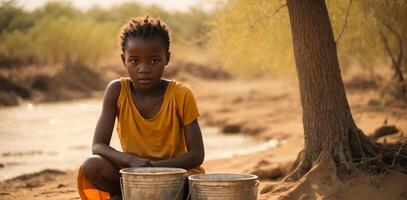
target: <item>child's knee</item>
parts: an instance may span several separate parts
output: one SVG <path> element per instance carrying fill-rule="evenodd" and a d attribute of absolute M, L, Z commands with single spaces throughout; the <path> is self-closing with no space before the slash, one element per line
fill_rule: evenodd
<path fill-rule="evenodd" d="M 86 178 L 90 179 L 94 179 L 99 176 L 98 175 L 100 171 L 100 167 L 101 167 L 103 161 L 101 160 L 104 159 L 100 156 L 96 155 L 91 155 L 93 156 L 90 156 L 83 162 L 82 167 L 83 173 Z"/>

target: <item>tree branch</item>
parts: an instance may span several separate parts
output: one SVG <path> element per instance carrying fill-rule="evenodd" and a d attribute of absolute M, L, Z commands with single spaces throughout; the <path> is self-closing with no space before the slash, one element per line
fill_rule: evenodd
<path fill-rule="evenodd" d="M 254 20 L 250 25 L 250 26 L 252 29 L 254 25 L 258 22 L 263 19 L 267 19 L 267 20 L 271 18 L 275 15 L 283 8 L 287 6 L 287 3 L 285 3 L 283 4 L 274 11 L 271 15 L 267 15 L 263 18 L 259 17 Z"/>
<path fill-rule="evenodd" d="M 277 14 L 281 9 L 287 6 L 287 3 L 286 3 L 284 4 L 283 4 L 273 12 L 271 16 L 268 16 L 268 18 L 270 18 Z"/>
<path fill-rule="evenodd" d="M 388 41 L 382 30 L 379 30 L 379 34 L 383 42 L 385 50 L 388 54 L 391 59 L 392 63 L 393 67 L 394 66 L 396 61 L 393 53 L 391 49 L 389 43 L 388 45 Z"/>
<path fill-rule="evenodd" d="M 401 68 L 401 64 L 403 57 L 404 52 L 403 51 L 403 41 L 401 35 L 390 25 L 388 23 L 382 22 L 382 23 L 384 26 L 386 28 L 395 36 L 398 42 L 399 51 L 397 57 L 391 51 L 390 45 L 389 45 L 387 40 L 385 37 L 384 33 L 381 31 L 380 30 L 380 34 L 384 43 L 386 51 L 388 52 L 392 60 L 392 66 L 395 71 L 394 77 L 397 77 L 399 82 L 403 82 L 404 80 L 403 74 Z"/>
<path fill-rule="evenodd" d="M 338 37 L 335 42 L 336 44 L 336 46 L 339 42 L 342 36 L 344 31 L 347 26 L 349 16 L 351 4 L 352 4 L 352 0 L 349 0 L 348 6 L 347 7 L 347 11 L 345 16 L 344 25 L 343 25 L 341 30 L 338 36 Z"/>

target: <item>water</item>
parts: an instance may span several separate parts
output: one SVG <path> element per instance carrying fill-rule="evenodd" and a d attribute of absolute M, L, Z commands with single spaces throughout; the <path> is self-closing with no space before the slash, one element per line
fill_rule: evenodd
<path fill-rule="evenodd" d="M 27 103 L 17 107 L 5 108 L 0 109 L 0 181 L 7 179 L 26 173 L 30 173 L 42 170 L 47 168 L 64 170 L 71 169 L 76 169 L 85 158 L 91 154 L 91 146 L 94 129 L 101 110 L 101 99 L 89 99 L 83 100 L 55 103 L 46 103 L 35 105 Z M 222 135 L 217 128 L 213 127 L 202 127 L 206 154 L 205 160 L 229 157 L 236 155 L 246 154 L 267 149 L 276 145 L 277 141 L 273 140 L 266 142 L 257 141 L 249 137 L 240 135 Z M 121 150 L 120 144 L 114 129 L 111 145 L 118 150 Z"/>

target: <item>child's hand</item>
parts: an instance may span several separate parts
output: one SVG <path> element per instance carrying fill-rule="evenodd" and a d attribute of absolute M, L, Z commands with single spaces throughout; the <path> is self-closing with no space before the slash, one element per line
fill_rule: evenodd
<path fill-rule="evenodd" d="M 148 166 L 146 164 L 147 159 L 141 158 L 137 156 L 131 154 L 127 154 L 127 163 L 129 167 L 144 167 Z"/>

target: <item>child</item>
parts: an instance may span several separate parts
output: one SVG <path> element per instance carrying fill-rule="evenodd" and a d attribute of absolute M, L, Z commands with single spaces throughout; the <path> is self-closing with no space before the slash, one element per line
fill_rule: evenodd
<path fill-rule="evenodd" d="M 177 81 L 162 79 L 163 70 L 170 60 L 170 50 L 169 30 L 166 24 L 161 21 L 148 16 L 144 18 L 134 18 L 124 25 L 120 33 L 120 42 L 122 51 L 121 58 L 130 78 L 123 78 L 110 82 L 107 87 L 104 98 L 102 112 L 97 124 L 93 140 L 92 151 L 93 155 L 84 161 L 78 174 L 78 188 L 82 199 L 90 199 L 96 195 L 97 199 L 120 198 L 121 193 L 119 180 L 120 176 L 119 169 L 129 167 L 175 167 L 187 169 L 187 175 L 204 173 L 204 169 L 200 166 L 204 159 L 204 150 L 201 132 L 198 122 L 199 114 L 194 97 L 189 87 Z M 109 146 L 116 117 L 118 118 L 117 130 L 123 153 Z"/>

